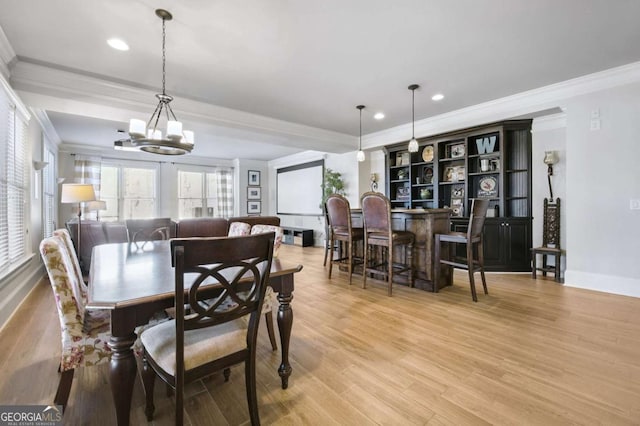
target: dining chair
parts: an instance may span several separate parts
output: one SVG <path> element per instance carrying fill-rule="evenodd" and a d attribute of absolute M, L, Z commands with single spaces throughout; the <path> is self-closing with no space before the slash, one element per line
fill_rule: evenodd
<path fill-rule="evenodd" d="M 152 420 L 154 411 L 153 398 L 154 383 L 156 374 L 175 390 L 176 400 L 175 424 L 182 425 L 184 415 L 184 385 L 239 363 L 245 364 L 246 393 L 251 424 L 260 425 L 255 377 L 256 367 L 256 344 L 261 310 L 270 274 L 275 233 L 246 236 L 225 238 L 179 239 L 171 240 L 172 261 L 175 273 L 176 318 L 146 330 L 140 335 L 144 348 L 143 363 L 143 382 L 146 398 L 145 412 L 148 422 Z M 219 291 L 213 300 L 208 292 Z M 185 315 L 185 304 L 191 313 Z"/>
<path fill-rule="evenodd" d="M 560 198 L 556 198 L 555 202 L 550 201 L 545 197 L 543 207 L 543 237 L 542 246 L 531 249 L 532 259 L 532 278 L 537 279 L 537 271 L 541 271 L 546 278 L 547 272 L 554 272 L 554 277 L 556 282 L 562 282 L 561 273 L 561 259 L 565 252 L 560 245 L 560 227 L 561 223 L 560 206 Z M 542 257 L 542 267 L 538 267 L 537 262 L 537 256 L 539 253 Z M 548 257 L 554 257 L 554 265 L 548 265 Z"/>
<path fill-rule="evenodd" d="M 52 235 L 57 237 L 61 239 L 64 247 L 71 262 L 73 267 L 73 269 L 80 284 L 80 287 L 83 294 L 83 300 L 86 304 L 87 297 L 87 293 L 88 289 L 85 281 L 83 273 L 80 266 L 78 258 L 76 254 L 71 236 L 68 230 L 64 228 L 60 228 L 53 231 Z"/>
<path fill-rule="evenodd" d="M 168 240 L 171 236 L 171 218 L 154 218 L 150 219 L 126 219 L 126 225 L 129 236 L 129 241 L 134 244 L 139 248 L 143 248 L 147 241 Z M 138 246 L 140 242 L 142 242 L 142 246 Z"/>
<path fill-rule="evenodd" d="M 465 269 L 468 271 L 471 292 L 473 301 L 477 302 L 477 297 L 474 278 L 474 272 L 480 272 L 485 295 L 488 294 L 484 269 L 484 261 L 482 241 L 484 224 L 489 203 L 489 199 L 481 199 L 477 198 L 473 199 L 467 232 L 451 232 L 444 234 L 435 234 L 435 279 L 438 280 L 440 276 L 440 268 L 442 263 L 456 268 Z M 454 244 L 466 244 L 466 263 L 456 261 L 454 257 Z M 448 243 L 448 256 L 444 260 L 441 255 L 441 245 L 442 241 Z M 477 254 L 474 258 L 474 248 Z M 437 282 L 435 288 L 439 288 Z"/>
<path fill-rule="evenodd" d="M 54 295 L 61 328 L 62 342 L 61 362 L 59 366 L 60 378 L 56 394 L 54 398 L 54 404 L 66 407 L 71 387 L 75 369 L 79 367 L 100 365 L 109 361 L 111 357 L 111 350 L 108 345 L 110 334 L 110 317 L 108 311 L 100 311 L 86 310 L 81 282 L 76 271 L 65 244 L 62 239 L 56 236 L 43 239 L 40 244 L 39 250 L 45 265 Z"/>
<path fill-rule="evenodd" d="M 412 260 L 413 262 L 413 247 L 415 236 L 412 232 L 408 231 L 393 230 L 391 219 L 391 205 L 389 199 L 381 193 L 375 192 L 365 192 L 361 198 L 361 205 L 363 217 L 364 233 L 364 255 L 363 288 L 365 288 L 368 273 L 383 275 L 388 281 L 388 295 L 391 296 L 394 274 L 406 272 L 409 286 L 413 288 L 414 282 Z M 370 258 L 371 246 L 383 248 L 383 255 L 379 260 Z M 403 248 L 402 262 L 394 262 L 395 248 Z"/>
<path fill-rule="evenodd" d="M 350 203 L 344 196 L 337 194 L 331 194 L 326 201 L 326 209 L 328 217 L 329 229 L 329 247 L 334 247 L 336 240 L 346 244 L 345 250 L 341 250 L 337 258 L 334 257 L 334 250 L 330 250 L 328 278 L 331 279 L 333 263 L 342 264 L 347 260 L 347 265 L 349 277 L 349 284 L 352 284 L 352 276 L 354 267 L 358 264 L 363 264 L 362 259 L 355 258 L 355 247 L 357 242 L 364 242 L 364 230 L 360 227 L 353 227 L 352 224 Z"/>

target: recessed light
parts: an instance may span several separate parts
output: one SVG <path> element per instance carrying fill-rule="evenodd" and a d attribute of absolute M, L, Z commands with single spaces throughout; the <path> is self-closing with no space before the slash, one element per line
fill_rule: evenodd
<path fill-rule="evenodd" d="M 386 118 L 385 117 L 384 113 L 380 112 L 379 112 L 374 115 L 374 119 L 379 120 L 384 119 L 382 118 Z"/>
<path fill-rule="evenodd" d="M 128 44 L 124 41 L 120 39 L 116 38 L 112 38 L 107 40 L 107 43 L 113 48 L 117 50 L 123 51 L 127 51 L 130 49 L 129 48 Z"/>
<path fill-rule="evenodd" d="M 444 95 L 439 93 L 432 96 L 432 100 L 435 101 L 439 101 L 443 99 L 444 99 Z"/>

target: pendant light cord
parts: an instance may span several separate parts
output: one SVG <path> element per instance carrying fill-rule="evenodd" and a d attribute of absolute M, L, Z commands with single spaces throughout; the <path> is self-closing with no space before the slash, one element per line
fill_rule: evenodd
<path fill-rule="evenodd" d="M 166 35 L 165 24 L 166 20 L 163 16 L 162 21 L 162 95 L 166 95 L 165 87 L 166 77 L 166 52 L 165 43 Z"/>
<path fill-rule="evenodd" d="M 412 89 L 412 139 L 415 139 L 415 89 Z"/>
<path fill-rule="evenodd" d="M 361 107 L 359 111 L 360 113 L 360 123 L 359 140 L 359 151 L 362 151 L 361 147 L 362 129 L 362 109 Z"/>

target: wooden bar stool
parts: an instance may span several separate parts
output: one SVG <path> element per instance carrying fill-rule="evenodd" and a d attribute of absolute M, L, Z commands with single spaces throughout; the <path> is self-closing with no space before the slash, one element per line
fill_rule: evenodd
<path fill-rule="evenodd" d="M 477 303 L 477 297 L 474 278 L 474 272 L 480 272 L 485 295 L 488 294 L 484 270 L 484 263 L 482 241 L 484 224 L 489 203 L 489 199 L 473 199 L 467 232 L 450 232 L 446 234 L 435 234 L 435 276 L 437 280 L 440 275 L 440 265 L 444 264 L 459 268 L 468 270 L 470 286 L 473 301 Z M 466 244 L 466 263 L 455 262 L 452 250 L 453 243 Z M 449 242 L 449 255 L 447 259 L 441 259 L 441 242 Z M 476 247 L 477 257 L 474 257 L 474 246 Z M 439 288 L 436 284 L 435 288 Z"/>
<path fill-rule="evenodd" d="M 385 196 L 376 192 L 367 192 L 361 196 L 361 204 L 363 216 L 364 232 L 364 255 L 363 288 L 366 288 L 366 279 L 368 273 L 383 275 L 388 281 L 388 295 L 392 296 L 392 286 L 394 274 L 398 273 L 407 272 L 407 279 L 411 288 L 414 284 L 412 261 L 413 247 L 415 237 L 413 233 L 408 231 L 393 231 L 391 225 L 391 207 L 389 199 Z M 369 256 L 371 250 L 368 246 L 377 246 L 386 251 L 386 261 L 379 263 L 372 262 Z M 394 251 L 397 246 L 404 247 L 404 263 L 393 263 Z"/>
<path fill-rule="evenodd" d="M 352 284 L 352 275 L 354 266 L 362 263 L 362 259 L 356 258 L 354 253 L 355 249 L 355 244 L 359 241 L 364 241 L 363 232 L 363 228 L 356 228 L 352 226 L 351 217 L 351 211 L 349 202 L 344 196 L 337 194 L 331 194 L 326 201 L 326 208 L 329 226 L 329 247 L 334 247 L 336 241 L 344 242 L 346 245 L 345 250 L 340 252 L 337 258 L 334 257 L 334 250 L 330 250 L 331 256 L 330 260 L 328 278 L 331 279 L 333 263 L 347 263 L 349 278 L 349 284 Z"/>

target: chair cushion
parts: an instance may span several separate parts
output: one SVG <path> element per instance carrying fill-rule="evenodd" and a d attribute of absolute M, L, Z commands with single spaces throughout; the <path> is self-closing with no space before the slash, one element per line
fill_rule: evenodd
<path fill-rule="evenodd" d="M 248 322 L 244 319 L 239 319 L 211 327 L 185 331 L 184 338 L 184 354 L 185 370 L 189 370 L 225 356 L 247 348 L 247 332 Z M 141 340 L 148 355 L 167 373 L 175 376 L 176 370 L 176 324 L 174 319 L 157 325 L 144 331 L 141 336 Z"/>

